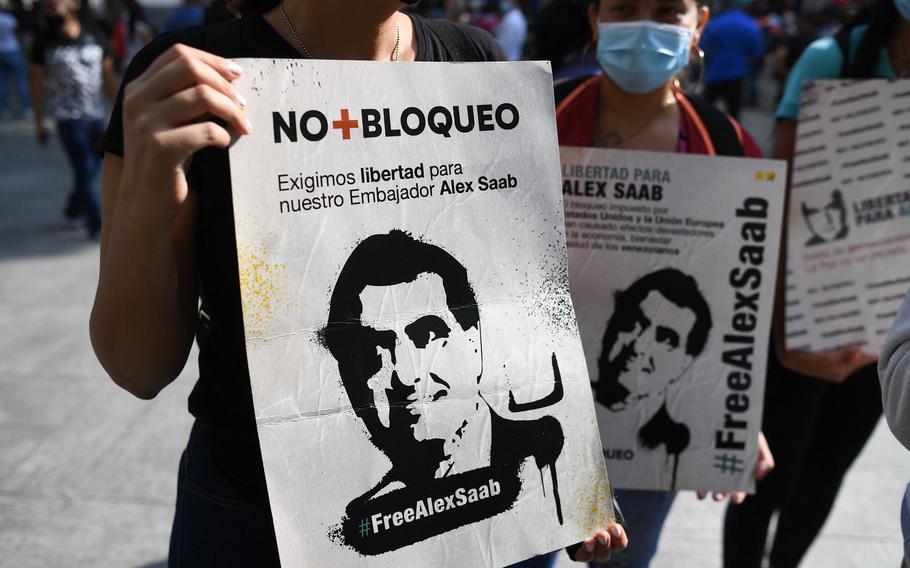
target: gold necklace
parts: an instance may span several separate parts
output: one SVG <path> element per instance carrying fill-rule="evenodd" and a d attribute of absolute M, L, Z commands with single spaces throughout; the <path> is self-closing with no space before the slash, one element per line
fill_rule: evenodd
<path fill-rule="evenodd" d="M 291 22 L 286 12 L 282 2 L 279 3 L 279 10 L 285 22 L 298 44 L 306 58 L 312 59 L 312 56 L 307 47 L 306 47 L 296 29 Z M 398 23 L 396 23 L 396 42 L 394 48 L 394 56 L 393 61 L 400 61 L 400 27 Z"/>

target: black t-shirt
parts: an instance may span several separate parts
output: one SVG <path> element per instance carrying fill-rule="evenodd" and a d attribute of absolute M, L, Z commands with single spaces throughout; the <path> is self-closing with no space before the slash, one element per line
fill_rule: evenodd
<path fill-rule="evenodd" d="M 195 153 L 187 176 L 191 187 L 198 194 L 197 259 L 202 310 L 195 335 L 199 346 L 199 378 L 189 398 L 189 410 L 214 437 L 214 458 L 222 468 L 247 494 L 250 501 L 262 505 L 267 504 L 261 458 L 256 431 L 245 348 L 227 150 L 208 148 Z M 259 15 L 208 26 L 175 31 L 161 35 L 136 55 L 127 70 L 106 131 L 96 145 L 96 150 L 123 156 L 122 110 L 123 86 L 138 76 L 162 53 L 178 42 L 229 58 L 257 57 L 264 58 L 302 58 L 301 54 L 282 37 Z M 471 27 L 412 16 L 419 47 L 417 61 L 492 61 L 505 59 L 502 49 L 488 33 Z"/>
<path fill-rule="evenodd" d="M 37 36 L 32 46 L 30 58 L 32 64 L 44 67 L 45 73 L 43 85 L 44 100 L 48 115 L 60 120 L 99 119 L 103 117 L 103 60 L 109 56 L 101 35 L 94 27 L 88 24 L 82 24 L 79 35 L 74 38 L 68 38 L 48 32 L 42 33 Z"/>

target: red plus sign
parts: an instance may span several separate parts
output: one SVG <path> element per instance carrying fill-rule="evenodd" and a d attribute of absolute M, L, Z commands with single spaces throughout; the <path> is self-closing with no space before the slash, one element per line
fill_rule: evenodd
<path fill-rule="evenodd" d="M 340 120 L 334 120 L 332 123 L 333 128 L 342 130 L 342 136 L 344 140 L 350 139 L 350 133 L 351 129 L 359 127 L 359 121 L 350 119 L 348 109 L 345 108 L 340 110 L 341 116 Z"/>

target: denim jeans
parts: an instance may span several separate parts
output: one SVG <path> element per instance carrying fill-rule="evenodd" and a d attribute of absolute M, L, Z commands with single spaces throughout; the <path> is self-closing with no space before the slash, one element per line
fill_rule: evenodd
<path fill-rule="evenodd" d="M 606 564 L 590 564 L 590 568 L 647 568 L 656 552 L 663 525 L 668 515 L 676 496 L 676 492 L 615 489 L 615 497 L 621 507 L 625 522 L 624 526 L 629 538 L 629 548 L 619 552 L 615 552 Z"/>
<path fill-rule="evenodd" d="M 215 461 L 212 451 L 213 440 L 210 433 L 197 421 L 194 425 L 186 448 L 181 458 L 178 479 L 176 507 L 170 542 L 168 568 L 279 568 L 279 559 L 271 515 L 268 510 L 252 505 L 243 497 L 242 493 Z"/>
<path fill-rule="evenodd" d="M 101 221 L 98 192 L 96 183 L 102 161 L 93 149 L 94 140 L 102 133 L 103 125 L 101 119 L 79 119 L 58 120 L 57 127 L 63 146 L 70 163 L 73 175 L 73 188 L 66 207 L 68 214 L 74 211 L 84 217 L 90 237 L 95 236 L 100 229 Z"/>
<path fill-rule="evenodd" d="M 26 64 L 22 53 L 18 51 L 11 52 L 0 52 L 0 112 L 11 111 L 12 109 L 9 97 L 9 82 L 12 77 L 19 99 L 20 108 L 24 111 L 28 111 L 30 107 L 29 95 L 26 70 Z"/>

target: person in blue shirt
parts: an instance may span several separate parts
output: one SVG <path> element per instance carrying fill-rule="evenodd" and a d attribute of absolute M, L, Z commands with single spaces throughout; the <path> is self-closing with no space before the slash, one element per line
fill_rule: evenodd
<path fill-rule="evenodd" d="M 722 98 L 728 113 L 734 118 L 738 118 L 741 107 L 745 80 L 749 74 L 751 65 L 762 58 L 764 51 L 764 41 L 760 26 L 741 9 L 748 4 L 748 0 L 733 0 L 733 8 L 710 20 L 701 39 L 701 47 L 705 54 L 705 98 L 710 102 L 715 103 Z"/>
<path fill-rule="evenodd" d="M 0 10 L 0 118 L 12 117 L 12 109 L 9 96 L 9 87 L 11 80 L 17 91 L 22 112 L 25 117 L 31 117 L 31 112 L 26 65 L 16 32 L 18 25 L 16 18 L 8 10 Z"/>
<path fill-rule="evenodd" d="M 161 30 L 163 32 L 168 32 L 173 30 L 193 27 L 202 25 L 204 22 L 204 4 L 203 0 L 185 0 L 184 4 L 172 11 Z"/>

